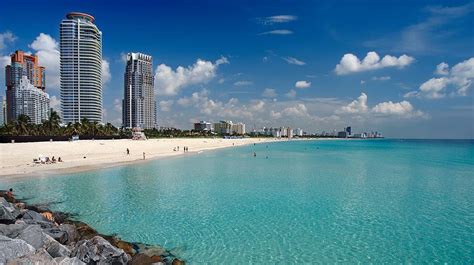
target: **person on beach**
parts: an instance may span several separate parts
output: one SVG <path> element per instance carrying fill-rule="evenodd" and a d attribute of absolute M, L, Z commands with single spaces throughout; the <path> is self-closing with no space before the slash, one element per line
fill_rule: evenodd
<path fill-rule="evenodd" d="M 143 160 L 145 160 L 145 152 L 143 152 Z"/>
<path fill-rule="evenodd" d="M 63 162 L 61 158 L 62 157 L 58 157 L 58 162 Z"/>
<path fill-rule="evenodd" d="M 256 152 L 255 153 L 254 151 L 253 156 L 256 157 Z"/>
<path fill-rule="evenodd" d="M 51 160 L 53 164 L 54 163 L 56 162 L 56 161 L 55 157 L 53 156 Z"/>
<path fill-rule="evenodd" d="M 15 200 L 13 192 L 13 189 L 11 188 L 7 191 L 6 195 L 8 198 L 14 201 Z"/>
<path fill-rule="evenodd" d="M 130 151 L 128 147 L 126 150 L 127 155 L 130 155 Z"/>

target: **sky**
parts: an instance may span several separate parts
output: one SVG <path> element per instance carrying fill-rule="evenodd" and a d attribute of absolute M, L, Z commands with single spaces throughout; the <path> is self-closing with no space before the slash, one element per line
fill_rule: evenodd
<path fill-rule="evenodd" d="M 400 138 L 474 138 L 474 2 L 466 1 L 176 1 L 126 1 L 76 0 L 43 2 L 2 0 L 0 4 L 0 70 L 9 63 L 8 55 L 18 49 L 38 54 L 40 64 L 46 67 L 47 82 L 46 89 L 50 95 L 52 108 L 59 109 L 59 24 L 66 14 L 73 11 L 89 13 L 95 17 L 96 24 L 103 34 L 103 88 L 104 120 L 120 126 L 125 64 L 124 58 L 128 52 L 140 52 L 153 56 L 153 63 L 158 125 L 190 129 L 193 122 L 201 120 L 211 121 L 228 120 L 246 123 L 248 131 L 254 128 L 289 126 L 311 132 L 339 130 L 351 125 L 354 132 L 379 131 L 387 137 Z M 4 86 L 5 80 L 3 69 L 0 73 L 0 83 Z"/>

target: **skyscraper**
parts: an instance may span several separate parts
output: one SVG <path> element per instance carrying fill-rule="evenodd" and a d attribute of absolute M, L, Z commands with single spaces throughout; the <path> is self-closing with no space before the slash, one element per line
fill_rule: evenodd
<path fill-rule="evenodd" d="M 72 12 L 67 14 L 60 24 L 60 65 L 61 87 L 60 91 L 61 99 L 61 110 L 64 123 L 74 122 L 80 122 L 81 119 L 86 118 L 90 121 L 102 122 L 102 79 L 101 75 L 102 55 L 102 33 L 94 23 L 94 17 L 88 14 Z"/>
<path fill-rule="evenodd" d="M 154 79 L 152 69 L 152 57 L 148 55 L 140 53 L 127 53 L 127 62 L 124 77 L 124 98 L 122 104 L 122 119 L 123 127 L 128 128 L 138 127 L 144 129 L 156 128 L 156 103 L 154 95 Z"/>
<path fill-rule="evenodd" d="M 26 115 L 30 117 L 32 123 L 39 124 L 48 118 L 49 110 L 49 96 L 45 91 L 45 68 L 39 65 L 37 55 L 28 55 L 21 51 L 17 51 L 11 55 L 11 64 L 5 67 L 6 87 L 7 85 L 6 94 L 6 122 L 13 122 L 21 115 Z"/>

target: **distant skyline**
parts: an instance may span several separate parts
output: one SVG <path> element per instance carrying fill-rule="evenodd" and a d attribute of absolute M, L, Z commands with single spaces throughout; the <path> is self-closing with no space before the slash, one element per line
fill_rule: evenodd
<path fill-rule="evenodd" d="M 5 67 L 9 61 L 9 55 L 17 49 L 38 54 L 40 65 L 46 66 L 46 91 L 51 97 L 51 106 L 59 110 L 59 24 L 69 11 L 85 12 L 95 17 L 95 22 L 102 32 L 102 66 L 104 121 L 121 125 L 123 90 L 126 54 L 130 52 L 141 52 L 153 56 L 153 67 L 157 107 L 157 124 L 161 126 L 190 129 L 195 121 L 204 120 L 216 121 L 224 119 L 246 123 L 248 132 L 254 127 L 273 126 L 299 127 L 311 132 L 336 129 L 352 126 L 354 132 L 378 130 L 388 137 L 413 138 L 474 138 L 474 5 L 473 1 L 389 1 L 381 3 L 377 1 L 345 1 L 338 3 L 331 1 L 200 1 L 113 1 L 48 1 L 44 5 L 29 0 L 19 1 L 4 0 L 0 2 L 0 70 L 1 96 L 5 95 Z"/>

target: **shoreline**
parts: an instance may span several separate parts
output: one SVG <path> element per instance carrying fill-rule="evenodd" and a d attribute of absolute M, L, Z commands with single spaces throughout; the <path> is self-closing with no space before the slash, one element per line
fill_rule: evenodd
<path fill-rule="evenodd" d="M 0 156 L 2 163 L 0 167 L 0 180 L 7 181 L 13 181 L 28 178 L 39 178 L 57 175 L 84 172 L 100 169 L 149 162 L 153 160 L 165 158 L 178 157 L 185 155 L 196 155 L 201 152 L 248 145 L 253 144 L 288 141 L 284 139 L 274 138 L 252 138 L 234 139 L 212 138 L 162 138 L 140 141 L 128 140 L 81 140 L 73 142 L 45 142 L 23 143 L 10 143 L 0 144 Z M 32 160 L 40 154 L 51 157 L 55 154 L 56 158 L 61 157 L 64 162 L 48 164 L 34 164 Z M 181 150 L 183 146 L 188 146 L 191 151 L 185 153 Z M 146 154 L 146 160 L 142 156 L 142 152 L 137 150 L 143 150 Z M 128 147 L 131 151 L 131 155 L 125 154 Z M 173 151 L 173 148 L 178 146 L 182 147 L 177 151 Z M 319 140 L 315 139 L 294 139 L 289 141 L 298 140 Z M 34 150 L 44 150 L 39 152 Z"/>

